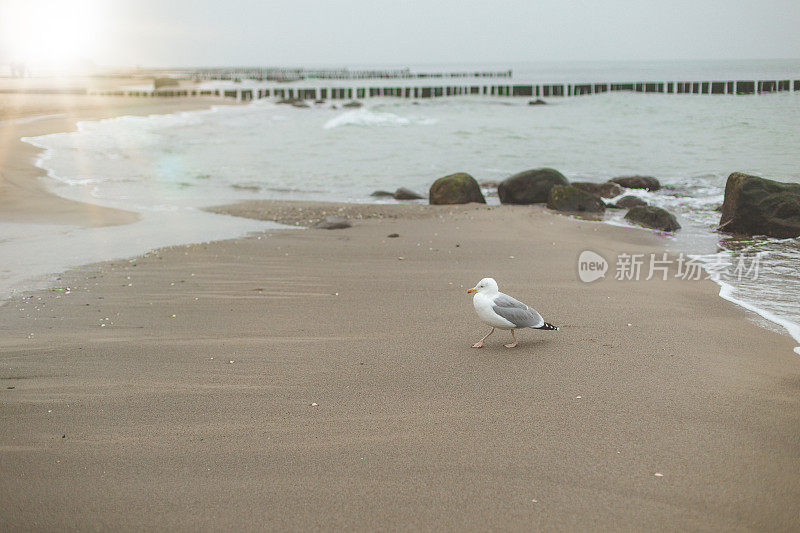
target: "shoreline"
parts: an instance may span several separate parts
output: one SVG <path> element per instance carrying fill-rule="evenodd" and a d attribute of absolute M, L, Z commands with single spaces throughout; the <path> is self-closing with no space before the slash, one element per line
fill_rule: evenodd
<path fill-rule="evenodd" d="M 183 100 L 161 101 L 143 98 L 107 97 L 78 95 L 54 97 L 45 95 L 0 95 L 0 111 L 5 110 L 4 118 L 0 123 L 0 221 L 42 224 L 65 224 L 90 227 L 128 224 L 140 219 L 136 213 L 65 199 L 50 192 L 40 181 L 47 173 L 35 164 L 45 151 L 21 139 L 50 134 L 76 131 L 78 122 L 103 120 L 127 115 L 140 116 L 206 109 L 216 105 L 232 105 L 218 100 L 196 98 Z M 36 114 L 36 107 L 26 103 L 28 99 L 41 101 L 42 109 L 62 110 L 58 113 Z M 25 114 L 14 113 L 15 106 L 23 109 Z M 48 108 L 48 100 L 52 101 L 52 108 Z"/>
<path fill-rule="evenodd" d="M 238 105 L 218 100 L 194 97 L 182 99 L 158 100 L 123 97 L 73 96 L 67 98 L 85 101 L 80 105 L 74 105 L 63 113 L 17 116 L 0 122 L 0 168 L 5 169 L 0 178 L 0 221 L 41 224 L 69 224 L 86 227 L 103 227 L 132 224 L 142 219 L 140 214 L 132 212 L 64 198 L 48 191 L 41 181 L 47 172 L 37 164 L 46 151 L 32 143 L 17 137 L 20 131 L 30 131 L 23 138 L 74 131 L 80 121 L 94 121 L 123 116 L 165 115 L 187 111 L 201 111 L 217 105 Z M 326 203 L 283 200 L 243 200 L 235 206 L 216 206 L 202 209 L 202 211 L 254 219 L 274 221 L 292 226 L 305 225 L 297 214 L 281 219 L 293 203 L 312 205 Z M 731 302 L 775 325 L 784 333 L 800 343 L 800 326 L 754 304 L 730 295 L 731 286 L 724 282 L 716 280 L 720 298 Z M 346 203 L 345 215 L 349 210 L 361 218 L 360 212 L 383 212 L 379 216 L 391 216 L 392 210 L 402 211 L 406 206 L 415 209 L 426 207 L 418 204 L 374 204 Z M 12 154 L 4 158 L 2 141 L 10 136 L 18 146 L 18 150 L 6 149 Z M 279 215 L 266 218 L 255 213 L 266 206 Z M 33 284 L 22 288 L 42 287 L 29 278 Z M 47 272 L 46 276 L 55 276 L 61 272 Z M 31 158 L 35 155 L 37 163 L 31 163 Z M 373 206 L 360 210 L 357 206 Z M 800 354 L 800 345 L 794 351 Z"/>
<path fill-rule="evenodd" d="M 0 521 L 6 529 L 124 527 L 131 522 L 148 529 L 240 529 L 256 523 L 272 529 L 403 528 L 461 529 L 469 524 L 517 529 L 652 528 L 793 529 L 800 525 L 795 511 L 800 488 L 797 470 L 800 364 L 787 338 L 744 319 L 747 311 L 718 297 L 716 284 L 680 280 L 580 283 L 574 263 L 587 242 L 601 254 L 663 250 L 663 237 L 650 232 L 585 222 L 527 206 L 473 206 L 402 207 L 358 220 L 349 230 L 268 231 L 239 239 L 161 249 L 136 258 L 88 265 L 65 273 L 58 287 L 32 293 L 0 308 L 0 392 L 6 415 L 0 427 L 0 457 L 7 468 L 0 485 Z M 487 332 L 475 315 L 465 290 L 486 274 L 496 277 L 505 291 L 535 306 L 559 332 L 522 331 L 519 348 L 504 349 L 507 333 L 497 332 L 480 351 L 469 346 Z"/>

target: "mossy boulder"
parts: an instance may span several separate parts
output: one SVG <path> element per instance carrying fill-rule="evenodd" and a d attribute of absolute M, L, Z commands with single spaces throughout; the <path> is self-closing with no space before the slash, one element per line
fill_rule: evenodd
<path fill-rule="evenodd" d="M 584 182 L 572 182 L 571 185 L 596 196 L 599 196 L 605 198 L 613 198 L 623 193 L 624 189 L 618 184 L 611 182 L 602 183 Z"/>
<path fill-rule="evenodd" d="M 653 206 L 636 206 L 631 208 L 625 216 L 628 221 L 647 228 L 670 232 L 678 230 L 681 227 L 674 215 L 661 208 Z"/>
<path fill-rule="evenodd" d="M 485 199 L 480 189 L 478 182 L 470 175 L 466 173 L 456 173 L 437 179 L 432 185 L 429 192 L 429 203 L 433 205 L 460 204 L 464 204 L 472 202 L 481 203 L 486 203 Z"/>
<path fill-rule="evenodd" d="M 652 191 L 660 190 L 661 186 L 657 178 L 649 176 L 632 175 L 634 176 L 625 176 L 613 178 L 609 182 L 615 183 L 623 187 L 633 189 L 644 189 Z"/>
<path fill-rule="evenodd" d="M 544 203 L 548 201 L 548 197 L 551 187 L 558 185 L 569 185 L 569 182 L 565 176 L 556 170 L 548 168 L 541 168 L 524 171 L 511 176 L 498 185 L 498 193 L 501 203 L 508 204 L 523 204 Z"/>
<path fill-rule="evenodd" d="M 724 232 L 751 235 L 765 235 L 778 238 L 790 238 L 800 236 L 800 184 L 780 182 L 742 173 L 736 172 L 728 177 L 722 209 L 719 230 Z"/>
<path fill-rule="evenodd" d="M 569 185 L 556 185 L 550 189 L 547 202 L 547 207 L 554 210 L 568 212 L 589 212 L 596 213 L 605 211 L 605 203 L 597 196 L 576 187 Z"/>
<path fill-rule="evenodd" d="M 648 204 L 646 201 L 636 196 L 630 195 L 626 195 L 615 202 L 615 205 L 619 208 L 624 208 L 629 209 L 633 207 L 640 206 L 647 206 Z"/>

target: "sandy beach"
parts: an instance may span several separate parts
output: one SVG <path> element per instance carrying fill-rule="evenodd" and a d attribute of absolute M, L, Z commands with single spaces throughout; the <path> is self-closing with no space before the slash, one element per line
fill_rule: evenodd
<path fill-rule="evenodd" d="M 661 280 L 580 282 L 575 263 L 586 248 L 605 255 L 661 252 L 666 238 L 652 232 L 573 219 L 530 206 L 379 206 L 294 202 L 252 202 L 215 211 L 305 226 L 329 213 L 345 213 L 355 225 L 345 230 L 291 229 L 270 231 L 235 240 L 155 250 L 143 256 L 90 265 L 61 275 L 55 287 L 21 296 L 0 307 L 0 529 L 15 530 L 639 530 L 797 530 L 800 526 L 800 364 L 791 338 L 757 326 L 744 310 L 718 297 L 719 287 L 710 281 Z M 124 225 L 136 215 L 52 197 L 37 181 L 36 150 L 18 137 L 72 129 L 76 119 L 165 112 L 209 106 L 201 100 L 84 99 L 53 117 L 0 123 L 0 216 L 7 221 Z M 480 351 L 469 347 L 489 330 L 477 318 L 466 290 L 486 275 L 498 279 L 500 289 L 536 307 L 560 332 L 522 330 L 518 348 L 504 349 L 511 336 L 497 331 Z"/>

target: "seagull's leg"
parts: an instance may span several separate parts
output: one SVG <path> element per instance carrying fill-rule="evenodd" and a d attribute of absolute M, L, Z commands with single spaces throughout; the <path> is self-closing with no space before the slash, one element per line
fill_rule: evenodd
<path fill-rule="evenodd" d="M 512 348 L 517 346 L 518 342 L 516 339 L 514 331 L 514 329 L 511 329 L 510 331 L 512 336 L 513 342 L 514 343 L 508 344 L 503 345 L 508 348 Z"/>
<path fill-rule="evenodd" d="M 481 348 L 483 345 L 484 340 L 487 338 L 494 332 L 495 328 L 492 328 L 490 332 L 478 342 L 471 347 L 476 348 Z"/>

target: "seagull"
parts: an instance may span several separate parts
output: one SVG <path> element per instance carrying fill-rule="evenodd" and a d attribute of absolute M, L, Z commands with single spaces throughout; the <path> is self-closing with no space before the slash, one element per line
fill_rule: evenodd
<path fill-rule="evenodd" d="M 513 330 L 520 328 L 529 328 L 545 330 L 558 330 L 558 327 L 546 322 L 538 312 L 527 305 L 499 291 L 497 283 L 493 278 L 484 278 L 474 287 L 468 290 L 467 293 L 474 293 L 473 302 L 476 312 L 481 320 L 492 327 L 491 331 L 471 347 L 476 348 L 481 348 L 485 339 L 489 337 L 497 328 L 511 331 L 513 342 L 504 346 L 508 348 L 516 347 L 518 343 Z"/>

